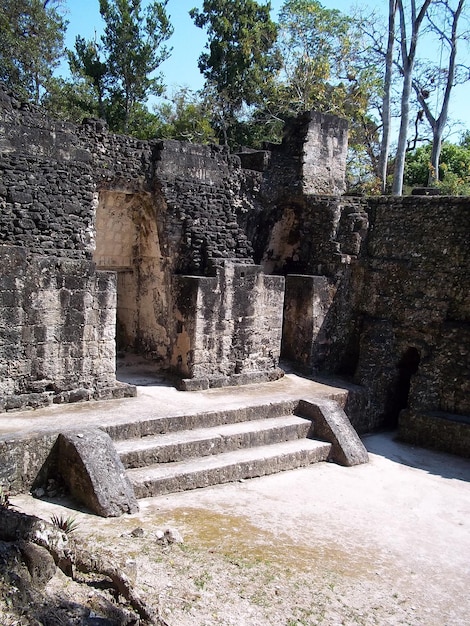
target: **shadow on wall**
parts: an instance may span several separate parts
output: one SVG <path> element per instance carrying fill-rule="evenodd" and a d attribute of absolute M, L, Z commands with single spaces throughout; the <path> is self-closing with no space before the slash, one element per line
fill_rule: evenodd
<path fill-rule="evenodd" d="M 400 412 L 408 407 L 412 379 L 418 371 L 421 359 L 420 353 L 416 347 L 410 346 L 400 355 L 397 349 L 395 333 L 390 329 L 390 336 L 384 336 L 380 327 L 377 335 L 373 335 L 377 351 L 371 351 L 367 335 L 376 330 L 360 311 L 361 273 L 348 266 L 338 277 L 290 275 L 286 277 L 286 293 L 281 357 L 299 371 L 317 375 L 338 377 L 346 382 L 361 385 L 370 400 L 354 412 L 354 424 L 359 432 L 369 432 L 378 428 L 397 429 Z"/>

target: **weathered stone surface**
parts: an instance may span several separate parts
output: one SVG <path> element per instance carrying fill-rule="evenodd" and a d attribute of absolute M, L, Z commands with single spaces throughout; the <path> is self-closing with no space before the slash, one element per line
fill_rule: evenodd
<path fill-rule="evenodd" d="M 22 542 L 18 545 L 29 572 L 32 582 L 35 586 L 44 587 L 56 573 L 56 565 L 50 552 L 45 548 L 29 542 Z"/>
<path fill-rule="evenodd" d="M 117 454 L 109 435 L 97 429 L 85 429 L 81 431 L 60 433 L 58 443 L 58 472 L 68 487 L 72 496 L 82 503 L 95 513 L 104 517 L 115 517 L 127 513 L 132 513 L 138 511 L 138 505 L 131 485 L 125 474 L 124 468 Z"/>
<path fill-rule="evenodd" d="M 183 378 L 188 378 L 185 388 L 203 388 L 233 384 L 233 378 L 240 384 L 244 376 L 247 382 L 252 382 L 254 377 L 265 380 L 278 371 L 282 332 L 282 312 L 284 297 L 284 277 L 265 276 L 257 265 L 225 260 L 215 277 L 179 277 L 178 282 L 177 311 L 178 326 L 177 339 L 173 354 L 173 366 Z"/>
<path fill-rule="evenodd" d="M 286 280 L 285 303 L 284 312 L 282 357 L 307 368 L 311 367 L 314 350 L 320 351 L 323 344 L 328 343 L 328 339 L 325 327 L 326 318 L 330 310 L 336 292 L 335 285 L 330 283 L 326 276 L 313 276 L 287 275 Z"/>
<path fill-rule="evenodd" d="M 470 415 L 468 360 L 470 352 L 470 246 L 469 199 L 437 196 L 343 198 L 347 127 L 344 121 L 310 112 L 288 123 L 282 144 L 236 156 L 219 146 L 197 146 L 175 141 L 144 141 L 112 134 L 95 119 L 78 126 L 51 120 L 39 109 L 19 101 L 0 86 L 0 242 L 4 271 L 0 277 L 0 411 L 82 399 L 114 397 L 114 344 L 147 355 L 159 369 L 177 371 L 187 389 L 244 381 L 256 372 L 276 373 L 278 356 L 278 307 L 270 296 L 280 293 L 276 281 L 290 274 L 312 277 L 324 286 L 308 298 L 301 288 L 290 291 L 286 300 L 285 355 L 314 374 L 341 375 L 363 387 L 368 397 L 359 428 L 364 431 L 386 425 L 396 427 L 400 411 L 406 408 L 418 414 L 439 411 L 459 415 Z M 262 267 L 244 277 L 221 267 L 232 262 Z M 297 334 L 290 334 L 298 311 L 303 316 Z"/>
<path fill-rule="evenodd" d="M 414 411 L 405 410 L 400 413 L 398 435 L 401 440 L 411 444 L 434 449 L 468 458 L 470 458 L 470 416 L 450 414 L 442 412 L 426 413 L 421 414 Z"/>
<path fill-rule="evenodd" d="M 332 444 L 331 452 L 328 459 L 345 466 L 352 466 L 369 462 L 368 453 L 346 415 L 338 403 L 332 400 L 319 400 L 313 403 L 301 400 L 298 407 L 299 414 L 310 418 L 314 420 L 313 436 L 320 438 Z"/>
<path fill-rule="evenodd" d="M 71 260 L 30 255 L 24 248 L 0 245 L 0 261 L 2 265 L 2 280 L 0 286 L 0 410 L 42 406 L 54 403 L 83 401 L 98 397 L 106 390 L 111 391 L 117 386 L 115 375 L 115 341 L 116 283 L 113 274 L 96 271 L 92 262 L 83 259 Z M 129 386 L 127 395 L 136 394 Z"/>

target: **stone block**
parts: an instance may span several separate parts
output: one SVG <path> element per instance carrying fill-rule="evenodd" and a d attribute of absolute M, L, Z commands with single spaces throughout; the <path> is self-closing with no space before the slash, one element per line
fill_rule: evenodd
<path fill-rule="evenodd" d="M 368 453 L 344 411 L 336 401 L 324 399 L 311 402 L 300 400 L 298 407 L 298 414 L 314 420 L 313 436 L 324 440 L 332 444 L 331 452 L 328 458 L 341 465 L 352 466 L 369 462 Z"/>
<path fill-rule="evenodd" d="M 139 508 L 131 485 L 109 435 L 97 429 L 84 429 L 79 431 L 71 431 L 60 433 L 58 440 L 58 472 L 68 487 L 72 496 L 96 514 L 105 517 L 116 517 L 126 513 L 135 513 Z"/>

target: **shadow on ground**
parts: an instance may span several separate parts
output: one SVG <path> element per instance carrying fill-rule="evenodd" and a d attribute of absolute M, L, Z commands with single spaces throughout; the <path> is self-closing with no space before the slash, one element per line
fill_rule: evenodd
<path fill-rule="evenodd" d="M 382 456 L 392 461 L 436 475 L 446 478 L 470 482 L 470 461 L 459 457 L 438 451 L 434 451 L 430 455 L 428 450 L 405 443 L 398 440 L 396 431 L 388 433 L 382 433 L 380 437 L 372 435 L 367 435 L 362 438 L 364 444 L 368 452 Z"/>

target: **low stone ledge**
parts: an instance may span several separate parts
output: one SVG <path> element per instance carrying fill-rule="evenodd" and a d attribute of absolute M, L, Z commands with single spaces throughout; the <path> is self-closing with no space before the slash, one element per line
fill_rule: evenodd
<path fill-rule="evenodd" d="M 106 387 L 92 389 L 80 388 L 57 392 L 47 390 L 21 394 L 15 394 L 0 396 L 0 412 L 15 411 L 19 411 L 42 408 L 55 404 L 65 404 L 98 400 L 119 399 L 131 397 L 136 397 L 138 388 L 134 385 L 117 381 L 114 385 Z"/>
<path fill-rule="evenodd" d="M 266 371 L 258 371 L 221 377 L 209 377 L 186 379 L 181 379 L 177 382 L 177 386 L 180 391 L 199 391 L 214 388 L 220 388 L 234 386 L 241 386 L 251 384 L 256 384 L 275 381 L 283 377 L 286 373 L 278 367 L 277 369 Z"/>
<path fill-rule="evenodd" d="M 419 413 L 408 410 L 400 412 L 399 421 L 398 438 L 402 441 L 410 444 L 453 454 L 466 458 L 470 458 L 470 416 L 439 412 Z"/>

